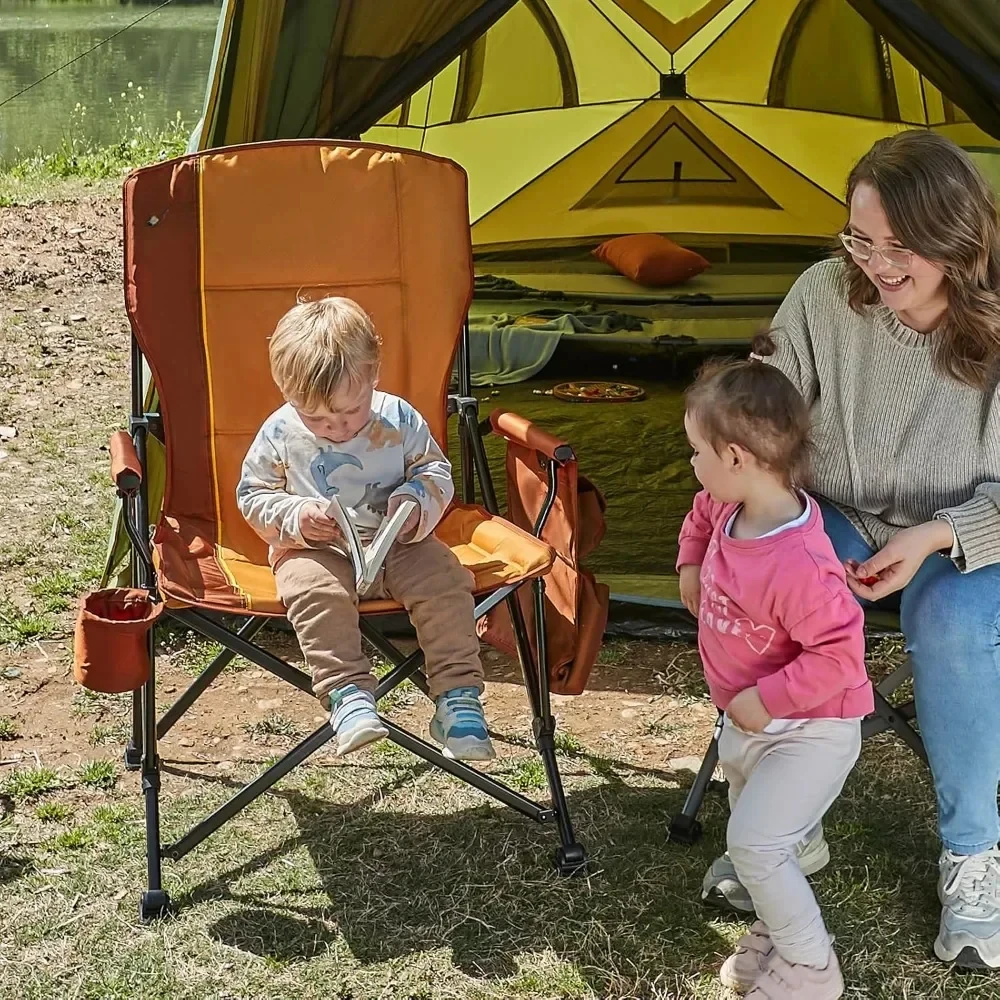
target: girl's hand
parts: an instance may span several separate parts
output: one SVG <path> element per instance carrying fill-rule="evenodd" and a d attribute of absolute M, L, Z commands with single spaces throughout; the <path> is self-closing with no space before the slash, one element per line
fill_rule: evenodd
<path fill-rule="evenodd" d="M 761 733 L 772 720 L 764 705 L 756 687 L 751 687 L 742 691 L 731 700 L 726 710 L 732 721 L 740 728 L 749 733 Z"/>
<path fill-rule="evenodd" d="M 885 547 L 862 564 L 850 559 L 845 565 L 848 585 L 855 595 L 870 602 L 876 602 L 904 588 L 912 579 L 926 558 L 935 552 L 950 549 L 954 543 L 954 531 L 946 520 L 937 519 L 899 531 Z"/>
<path fill-rule="evenodd" d="M 688 564 L 681 567 L 679 573 L 680 598 L 686 609 L 697 619 L 699 615 L 701 594 L 700 574 L 701 570 L 701 565 Z"/>
<path fill-rule="evenodd" d="M 326 545 L 335 543 L 342 538 L 342 534 L 337 523 L 326 515 L 324 506 L 317 502 L 310 502 L 303 505 L 299 513 L 299 530 L 304 540 L 308 543 L 316 545 Z"/>

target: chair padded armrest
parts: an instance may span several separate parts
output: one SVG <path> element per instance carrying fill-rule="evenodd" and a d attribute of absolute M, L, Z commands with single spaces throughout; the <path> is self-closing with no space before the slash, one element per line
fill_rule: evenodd
<path fill-rule="evenodd" d="M 127 494 L 136 493 L 142 481 L 142 468 L 131 436 L 126 431 L 118 431 L 110 437 L 109 446 L 111 458 L 111 478 L 120 491 Z"/>
<path fill-rule="evenodd" d="M 527 419 L 513 412 L 498 408 L 491 413 L 490 420 L 494 432 L 508 440 L 533 449 L 561 465 L 576 460 L 572 446 L 537 426 Z"/>

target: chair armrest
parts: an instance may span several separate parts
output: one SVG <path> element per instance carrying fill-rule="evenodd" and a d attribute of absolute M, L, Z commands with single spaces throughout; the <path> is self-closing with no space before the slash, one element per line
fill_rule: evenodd
<path fill-rule="evenodd" d="M 111 461 L 111 477 L 116 486 L 123 494 L 130 495 L 134 494 L 138 491 L 142 481 L 142 468 L 131 436 L 126 431 L 118 431 L 110 437 L 109 446 Z"/>
<path fill-rule="evenodd" d="M 508 440 L 536 450 L 561 466 L 575 460 L 575 453 L 570 445 L 537 426 L 527 419 L 513 412 L 497 408 L 490 414 L 490 421 L 493 431 Z"/>

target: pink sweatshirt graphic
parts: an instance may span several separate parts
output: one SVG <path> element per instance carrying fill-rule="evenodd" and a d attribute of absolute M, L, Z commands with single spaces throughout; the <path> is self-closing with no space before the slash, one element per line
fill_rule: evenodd
<path fill-rule="evenodd" d="M 874 709 L 872 688 L 864 663 L 863 611 L 846 583 L 845 573 L 824 530 L 821 512 L 814 502 L 807 522 L 763 538 L 745 540 L 728 537 L 725 526 L 740 505 L 715 502 L 705 490 L 699 493 L 681 529 L 677 567 L 701 564 L 701 597 L 699 619 L 699 647 L 712 699 L 723 711 L 739 692 L 755 685 L 768 712 L 774 719 L 863 717 Z"/>

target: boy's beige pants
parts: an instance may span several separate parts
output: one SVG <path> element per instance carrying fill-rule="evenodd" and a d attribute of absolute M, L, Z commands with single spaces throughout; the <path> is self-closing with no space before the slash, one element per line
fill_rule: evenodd
<path fill-rule="evenodd" d="M 475 626 L 471 576 L 445 544 L 432 536 L 413 544 L 394 544 L 389 551 L 379 579 L 365 598 L 395 600 L 407 610 L 426 660 L 425 669 L 432 698 L 460 686 L 483 689 L 483 672 Z M 311 673 L 314 693 L 326 704 L 330 692 L 350 684 L 373 692 L 377 683 L 370 663 L 362 651 L 357 597 L 352 563 L 334 550 L 295 550 L 284 557 L 275 570 L 277 587 Z"/>

